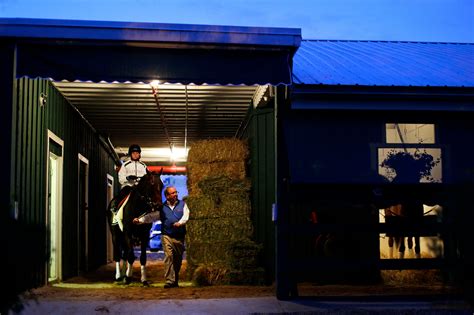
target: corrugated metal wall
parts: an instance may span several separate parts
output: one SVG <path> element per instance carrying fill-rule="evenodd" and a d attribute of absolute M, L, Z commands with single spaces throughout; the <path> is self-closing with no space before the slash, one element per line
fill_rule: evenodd
<path fill-rule="evenodd" d="M 78 153 L 89 159 L 89 219 L 88 223 L 89 243 L 89 260 L 86 264 L 92 269 L 106 262 L 106 228 L 105 224 L 106 192 L 106 174 L 115 175 L 115 166 L 113 160 L 101 144 L 99 138 L 89 126 L 48 80 L 23 78 L 16 80 L 16 93 L 14 102 L 13 153 L 14 158 L 12 163 L 13 181 L 11 199 L 13 204 L 17 204 L 19 222 L 46 227 L 46 165 L 47 161 L 46 142 L 48 129 L 64 141 L 62 239 L 62 263 L 63 279 L 75 276 L 78 271 Z M 37 286 L 45 283 L 46 272 L 44 263 L 38 265 L 34 281 Z M 39 97 L 41 93 L 47 94 L 47 103 L 40 107 Z M 44 235 L 30 235 L 30 239 L 43 239 Z"/>
<path fill-rule="evenodd" d="M 271 281 L 274 279 L 275 261 L 275 229 L 272 220 L 272 205 L 275 201 L 275 154 L 274 131 L 274 112 L 273 108 L 266 108 L 264 109 L 252 109 L 247 127 L 244 133 L 244 138 L 248 138 L 250 150 L 250 171 L 252 182 L 252 218 L 254 225 L 256 242 L 263 245 L 263 250 L 261 254 L 261 258 L 265 268 L 267 281 Z"/>

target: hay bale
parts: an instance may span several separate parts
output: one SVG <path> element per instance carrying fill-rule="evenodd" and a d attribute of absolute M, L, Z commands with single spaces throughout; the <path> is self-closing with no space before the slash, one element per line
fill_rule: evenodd
<path fill-rule="evenodd" d="M 218 218 L 222 216 L 222 215 L 216 205 L 216 201 L 209 197 L 201 195 L 189 196 L 186 202 L 190 210 L 190 220 L 197 219 L 214 218 Z"/>
<path fill-rule="evenodd" d="M 261 247 L 249 239 L 253 233 L 253 227 L 250 219 L 251 205 L 249 197 L 251 184 L 246 175 L 246 161 L 249 155 L 247 142 L 235 139 L 221 139 L 219 140 L 206 140 L 197 142 L 192 145 L 188 155 L 188 185 L 189 197 L 187 201 L 190 208 L 190 219 L 187 224 L 186 247 L 188 278 L 192 279 L 198 285 L 227 284 L 233 283 L 248 284 L 263 284 L 264 270 L 257 267 Z"/>
<path fill-rule="evenodd" d="M 209 176 L 202 178 L 198 184 L 200 191 L 204 194 L 209 196 L 213 198 L 219 198 L 219 196 L 226 194 L 231 194 L 247 199 L 250 191 L 251 185 L 251 181 L 247 178 L 232 178 L 224 174 L 220 174 L 213 176 Z"/>
<path fill-rule="evenodd" d="M 199 163 L 225 162 L 239 161 L 243 161 L 247 160 L 249 153 L 246 141 L 233 138 L 229 138 L 225 139 L 205 140 L 195 142 L 192 144 L 188 153 L 188 162 Z"/>
<path fill-rule="evenodd" d="M 187 199 L 187 203 L 190 210 L 190 219 L 208 219 L 235 216 L 250 216 L 251 212 L 251 204 L 248 197 L 243 198 L 237 194 L 225 194 L 212 196 L 208 197 L 204 195 L 192 196 Z"/>
<path fill-rule="evenodd" d="M 260 253 L 262 249 L 262 245 L 257 244 L 249 239 L 245 240 L 241 240 L 237 242 L 233 242 L 230 246 L 231 258 L 230 263 L 230 267 L 235 270 L 242 270 L 253 269 L 257 267 L 259 262 L 258 259 Z"/>
<path fill-rule="evenodd" d="M 192 281 L 195 285 L 200 286 L 207 286 L 212 285 L 225 284 L 229 283 L 229 279 L 228 275 L 230 270 L 224 266 L 214 264 L 210 264 L 206 265 L 201 263 L 195 270 L 192 277 Z"/>
<path fill-rule="evenodd" d="M 214 177 L 225 176 L 231 179 L 238 179 L 243 180 L 246 176 L 246 166 L 245 162 L 241 161 L 235 162 L 228 162 L 206 163 L 197 163 L 189 162 L 187 163 L 188 173 L 188 190 L 191 195 L 198 195 L 206 192 L 201 192 L 201 186 L 207 184 L 202 184 L 202 181 L 209 177 Z M 219 174 L 217 176 L 214 174 Z"/>
<path fill-rule="evenodd" d="M 221 195 L 217 203 L 219 204 L 219 208 L 222 214 L 228 216 L 242 215 L 250 217 L 251 213 L 251 204 L 248 193 L 241 192 L 237 193 L 232 194 L 228 193 L 221 194 Z"/>
<path fill-rule="evenodd" d="M 262 247 L 249 239 L 241 239 L 234 241 L 214 241 L 192 242 L 187 248 L 187 273 L 188 279 L 193 279 L 195 270 L 200 266 L 206 266 L 210 265 L 219 266 L 229 270 L 246 272 L 247 270 L 251 271 L 257 269 L 259 264 L 258 257 Z M 233 282 L 237 283 L 238 279 Z M 244 279 L 246 283 L 249 281 Z"/>
<path fill-rule="evenodd" d="M 238 240 L 244 238 L 250 238 L 253 233 L 253 228 L 249 216 L 233 216 L 231 217 L 224 217 L 213 219 L 192 219 L 187 222 L 187 234 L 191 242 L 200 241 L 218 241 L 222 240 L 231 241 Z"/>
<path fill-rule="evenodd" d="M 202 264 L 218 263 L 223 264 L 227 264 L 230 260 L 230 253 L 229 249 L 231 242 L 227 241 L 189 241 L 189 237 L 187 234 L 186 239 L 186 257 L 188 264 L 188 269 L 190 265 L 196 266 Z"/>

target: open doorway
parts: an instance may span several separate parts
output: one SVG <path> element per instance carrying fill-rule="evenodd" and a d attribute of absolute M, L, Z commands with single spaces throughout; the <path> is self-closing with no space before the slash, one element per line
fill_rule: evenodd
<path fill-rule="evenodd" d="M 47 220 L 46 224 L 48 232 L 47 239 L 50 257 L 47 264 L 48 278 L 48 282 L 54 282 L 62 280 L 61 259 L 61 252 L 62 240 L 61 236 L 62 226 L 62 198 L 63 150 L 64 142 L 52 132 L 48 130 L 47 149 L 48 154 L 47 165 L 47 213 Z"/>

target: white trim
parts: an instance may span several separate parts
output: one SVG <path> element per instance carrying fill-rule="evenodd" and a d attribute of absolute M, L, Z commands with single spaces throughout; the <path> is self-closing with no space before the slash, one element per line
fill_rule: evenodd
<path fill-rule="evenodd" d="M 55 232 L 57 239 L 57 247 L 58 249 L 55 260 L 56 262 L 57 278 L 54 280 L 61 281 L 62 279 L 62 213 L 63 209 L 62 205 L 63 199 L 63 167 L 64 145 L 64 141 L 48 129 L 47 131 L 46 148 L 46 190 L 46 206 L 45 208 L 47 213 L 46 218 L 46 229 L 50 223 L 49 220 L 49 206 L 48 202 L 49 186 L 49 174 L 50 164 L 49 162 L 51 153 L 49 144 L 51 140 L 57 143 L 61 148 L 61 156 L 57 156 L 58 162 L 58 194 L 56 202 L 58 206 L 56 219 L 57 221 L 57 227 Z M 49 262 L 46 262 L 46 267 L 47 273 L 49 270 Z M 45 278 L 47 283 L 49 280 L 49 275 Z"/>

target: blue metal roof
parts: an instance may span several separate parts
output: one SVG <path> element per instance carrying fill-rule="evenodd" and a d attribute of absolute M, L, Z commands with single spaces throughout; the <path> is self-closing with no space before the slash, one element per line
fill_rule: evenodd
<path fill-rule="evenodd" d="M 353 85 L 376 86 L 421 86 L 474 87 L 474 44 L 411 42 L 315 40 L 303 40 L 293 59 L 293 83 L 298 84 L 319 85 Z"/>
<path fill-rule="evenodd" d="M 35 38 L 48 39 L 105 40 L 128 42 L 155 42 L 201 44 L 236 45 L 253 45 L 292 48 L 296 50 L 301 40 L 301 28 L 253 27 L 225 26 L 181 24 L 151 23 L 73 20 L 40 19 L 20 18 L 0 18 L 0 37 Z"/>

